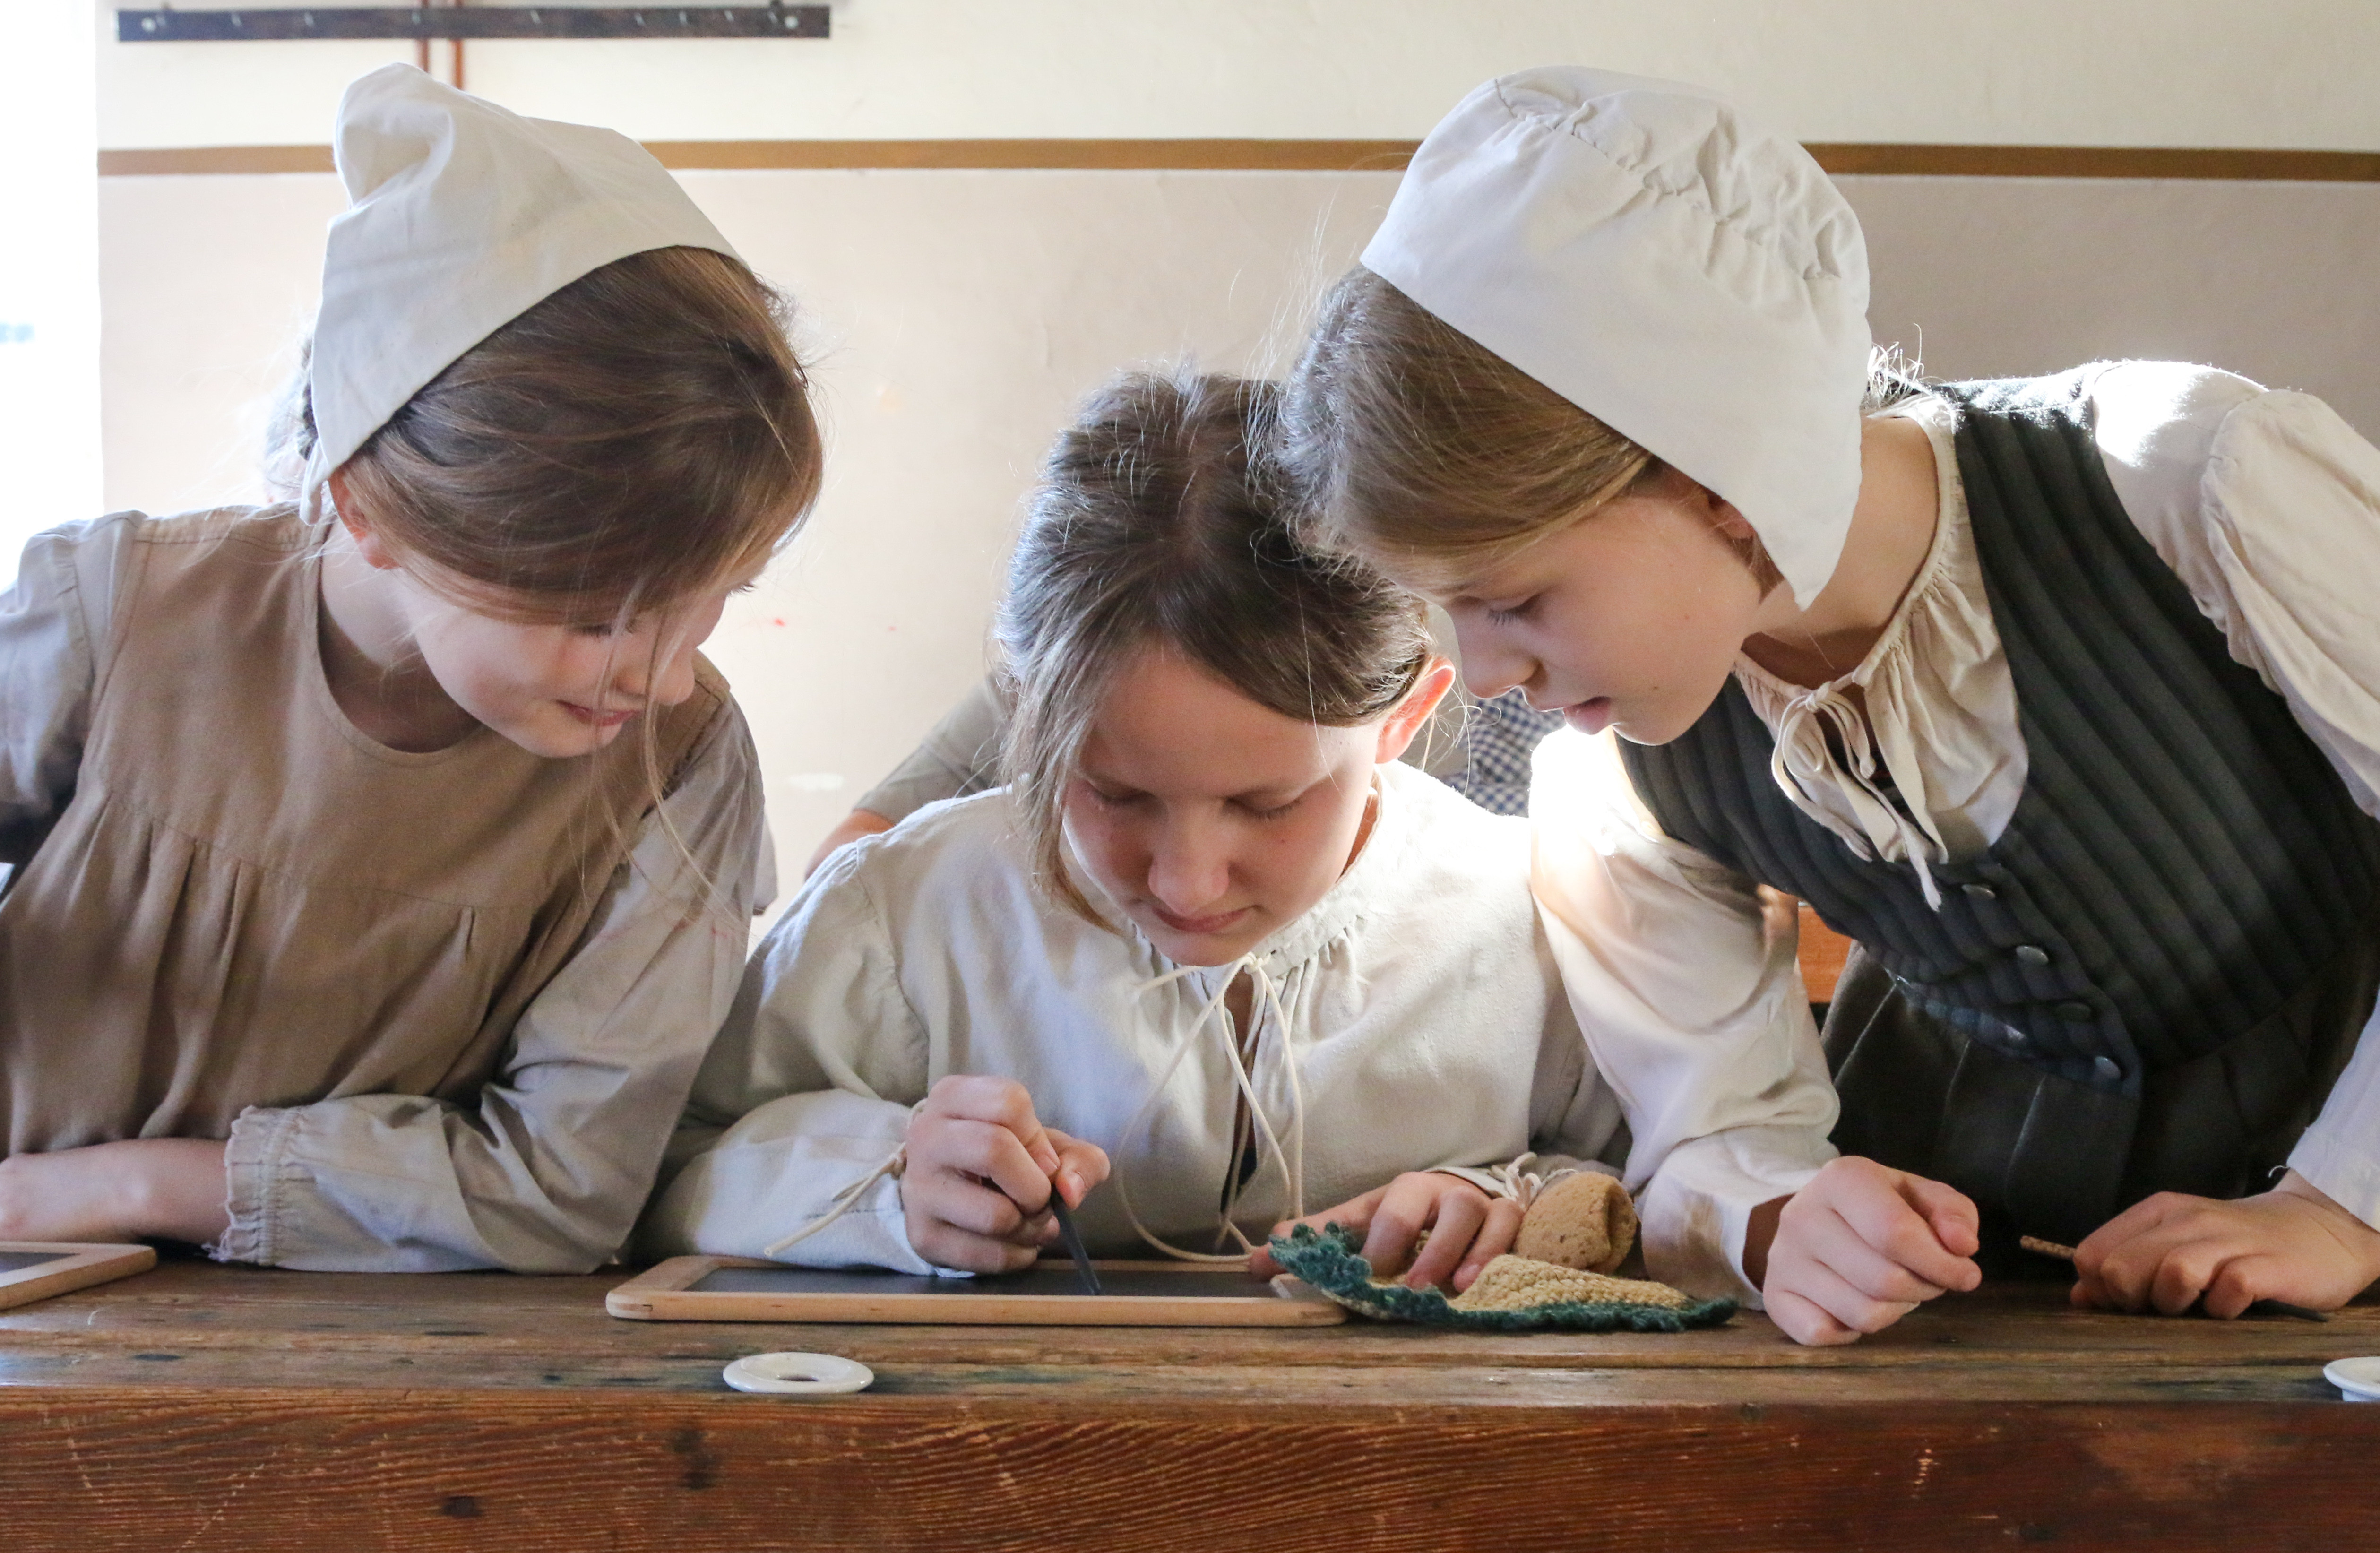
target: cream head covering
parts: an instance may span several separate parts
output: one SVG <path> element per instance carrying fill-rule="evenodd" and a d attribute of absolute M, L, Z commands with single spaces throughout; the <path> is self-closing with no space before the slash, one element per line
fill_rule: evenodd
<path fill-rule="evenodd" d="M 1430 312 L 1729 502 L 1750 522 L 1802 605 L 1833 575 L 1860 486 L 1860 407 L 1869 370 L 1868 278 L 1862 229 L 1840 194 L 1800 145 L 1748 122 L 1725 99 L 1693 86 L 1577 67 L 1546 67 L 1500 78 L 1474 91 L 1424 140 L 1362 262 Z"/>
<path fill-rule="evenodd" d="M 429 382 L 480 341 L 563 287 L 613 261 L 663 247 L 696 247 L 734 256 L 733 249 L 654 158 L 632 140 L 608 129 L 527 118 L 441 84 L 413 67 L 391 64 L 356 79 L 342 98 L 334 131 L 336 164 L 352 203 L 331 223 L 311 358 L 311 397 L 318 438 L 305 475 L 305 500 L 313 508 L 322 482 Z"/>

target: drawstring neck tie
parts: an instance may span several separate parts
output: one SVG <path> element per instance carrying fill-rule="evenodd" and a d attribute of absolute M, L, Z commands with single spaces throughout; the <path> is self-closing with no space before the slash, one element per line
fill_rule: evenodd
<path fill-rule="evenodd" d="M 1302 1091 L 1296 1063 L 1287 1046 L 1287 1024 L 1277 982 L 1253 952 L 1231 963 L 1148 1096 L 1118 1139 L 1111 1181 L 1129 1223 L 1146 1243 L 1171 1257 L 1190 1262 L 1240 1264 L 1258 1247 L 1240 1231 L 1232 1215 L 1245 1188 L 1234 1159 L 1220 1214 L 1221 1231 L 1243 1248 L 1238 1255 L 1195 1252 L 1172 1245 L 1150 1231 L 1136 1213 L 1124 1180 L 1124 1157 L 1128 1145 L 1151 1117 L 1185 1058 L 1210 1026 L 1217 1033 L 1257 1134 L 1282 1174 L 1289 1199 L 1291 1219 L 1305 1217 L 1303 1191 L 1305 1122 Z M 1284 1148 L 1259 1102 L 1225 1003 L 1231 988 L 1244 971 L 1252 983 L 1251 1019 L 1261 1031 L 1267 1011 L 1280 1037 L 1291 1103 L 1288 1148 Z M 1182 966 L 1151 978 L 1135 989 L 1141 997 L 1208 967 Z"/>
<path fill-rule="evenodd" d="M 1928 866 L 1931 859 L 1948 860 L 1948 848 L 1929 820 L 1918 822 L 1886 793 L 1876 778 L 1879 763 L 1868 722 L 1858 706 L 1832 682 L 1793 696 L 1782 708 L 1774 741 L 1770 770 L 1778 786 L 1807 810 L 1821 811 L 1826 808 L 1810 783 L 1843 769 L 1835 758 L 1835 747 L 1841 749 L 1852 787 L 1839 789 L 1866 838 L 1844 835 L 1845 842 L 1864 861 L 1898 853 L 1914 867 L 1926 904 L 1938 911 L 1943 902 Z M 1829 726 L 1837 736 L 1831 746 L 1826 734 Z"/>

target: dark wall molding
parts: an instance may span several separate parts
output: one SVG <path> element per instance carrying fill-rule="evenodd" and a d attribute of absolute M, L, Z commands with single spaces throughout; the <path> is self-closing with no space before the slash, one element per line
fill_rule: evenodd
<path fill-rule="evenodd" d="M 1404 166 L 1417 143 L 1406 140 L 1008 140 L 658 141 L 649 147 L 666 166 L 683 169 L 1395 171 Z M 1878 176 L 2380 182 L 2380 152 L 1921 144 L 1812 143 L 1808 149 L 1830 174 Z M 97 156 L 101 176 L 189 176 L 331 172 L 334 164 L 327 144 L 102 150 Z"/>

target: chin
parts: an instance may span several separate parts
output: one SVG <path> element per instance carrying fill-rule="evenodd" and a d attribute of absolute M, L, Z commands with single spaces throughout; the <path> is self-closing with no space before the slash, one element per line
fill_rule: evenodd
<path fill-rule="evenodd" d="M 525 727 L 495 725 L 498 733 L 532 755 L 544 758 L 564 759 L 584 757 L 606 747 L 621 734 L 622 727 L 594 728 L 568 719 L 559 726 L 546 725 Z"/>
<path fill-rule="evenodd" d="M 1610 727 L 1620 737 L 1633 744 L 1650 746 L 1662 746 L 1679 739 L 1696 723 L 1717 699 L 1716 691 L 1712 698 L 1699 705 L 1684 710 L 1670 707 L 1637 712 L 1615 719 Z"/>
<path fill-rule="evenodd" d="M 1162 922 L 1135 916 L 1135 922 L 1155 948 L 1176 965 L 1208 966 L 1225 965 L 1238 959 L 1262 939 L 1262 934 L 1198 935 L 1185 934 L 1166 927 Z"/>

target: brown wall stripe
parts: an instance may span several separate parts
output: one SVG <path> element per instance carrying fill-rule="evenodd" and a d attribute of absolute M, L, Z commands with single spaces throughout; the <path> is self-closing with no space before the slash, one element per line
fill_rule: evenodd
<path fill-rule="evenodd" d="M 1017 140 L 654 141 L 649 147 L 666 166 L 683 169 L 891 169 L 1291 170 L 1299 171 L 1396 170 L 1404 165 L 1416 142 L 1402 140 Z M 1809 149 L 1828 172 L 1859 175 L 2380 182 L 2380 152 L 1906 144 L 1813 143 Z M 101 176 L 316 173 L 332 171 L 331 150 L 323 144 L 108 150 L 98 152 Z"/>

